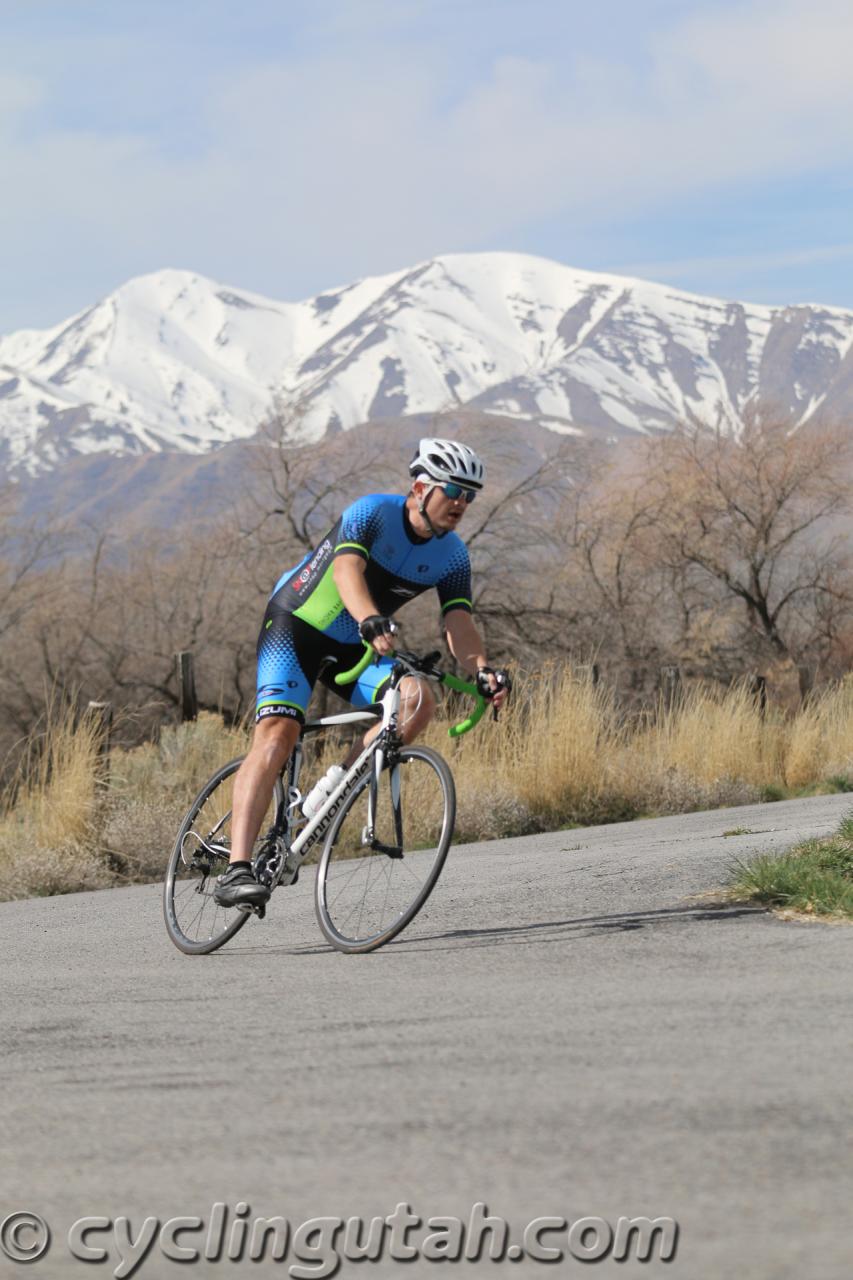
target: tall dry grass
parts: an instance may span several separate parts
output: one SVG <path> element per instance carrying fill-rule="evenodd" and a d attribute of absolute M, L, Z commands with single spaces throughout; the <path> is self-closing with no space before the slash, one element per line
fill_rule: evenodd
<path fill-rule="evenodd" d="M 517 697 L 504 714 L 500 731 L 488 725 L 461 741 L 453 756 L 460 801 L 460 830 L 474 838 L 547 829 L 571 823 L 591 823 L 749 803 L 788 789 L 853 787 L 853 680 L 848 679 L 808 703 L 793 717 L 771 708 L 763 714 L 747 688 L 693 687 L 672 709 L 661 705 L 627 722 L 620 714 L 611 692 L 566 666 L 520 680 Z M 437 725 L 430 730 L 436 746 L 443 744 Z"/>
<path fill-rule="evenodd" d="M 692 689 L 678 706 L 668 710 L 662 706 L 629 722 L 620 715 L 612 692 L 565 666 L 522 681 L 517 700 L 505 713 L 500 733 L 490 729 L 464 742 L 456 758 L 457 785 L 462 799 L 463 825 L 476 836 L 485 797 L 498 796 L 498 811 L 487 820 L 505 828 L 500 834 L 548 829 L 569 824 L 624 820 L 648 813 L 668 813 L 758 800 L 763 786 L 780 781 L 785 734 L 781 717 L 763 717 L 744 688 L 721 693 L 710 689 Z"/>
<path fill-rule="evenodd" d="M 804 787 L 816 780 L 834 779 L 853 788 L 853 678 L 847 676 L 839 685 L 812 698 L 795 718 L 790 727 L 782 769 L 784 781 L 788 787 Z"/>
<path fill-rule="evenodd" d="M 101 815 L 100 846 L 116 870 L 125 880 L 136 881 L 162 877 L 177 831 L 188 805 L 208 777 L 226 761 L 245 754 L 250 737 L 245 729 L 227 727 L 219 716 L 202 712 L 197 721 L 164 728 L 157 742 L 113 753 L 108 797 Z"/>
<path fill-rule="evenodd" d="M 475 731 L 459 740 L 452 754 L 459 796 L 459 833 L 472 839 L 505 834 L 520 834 L 585 821 L 596 821 L 630 816 L 630 806 L 622 806 L 605 762 L 614 759 L 625 737 L 611 692 L 577 675 L 568 667 L 553 667 L 517 681 L 516 692 L 496 725 L 485 719 Z M 437 745 L 447 749 L 446 727 L 443 736 L 434 729 Z"/>
<path fill-rule="evenodd" d="M 43 726 L 28 742 L 22 761 L 0 807 L 0 899 L 5 899 L 101 887 L 113 880 L 108 867 L 97 851 L 96 811 L 103 795 L 98 793 L 100 728 L 93 717 L 78 719 L 71 704 L 54 699 L 49 702 Z"/>
<path fill-rule="evenodd" d="M 693 688 L 672 710 L 660 706 L 630 721 L 621 716 L 611 692 L 565 666 L 518 677 L 513 697 L 496 726 L 488 718 L 469 735 L 450 741 L 447 726 L 468 712 L 456 699 L 443 708 L 423 738 L 450 759 L 457 785 L 457 840 L 486 839 L 582 824 L 756 801 L 773 790 L 853 786 L 853 680 L 828 690 L 791 716 L 771 710 L 763 717 L 746 689 Z M 0 898 L 59 892 L 161 877 L 183 812 L 205 779 L 223 762 L 246 751 L 248 732 L 224 727 L 219 717 L 203 713 L 196 723 L 163 729 L 159 741 L 128 751 L 112 751 L 108 788 L 98 786 L 98 730 L 92 721 L 75 719 L 68 707 L 55 707 L 42 734 L 33 742 L 0 816 Z M 308 754 L 303 790 L 323 769 L 346 754 L 346 742 L 331 737 Z"/>

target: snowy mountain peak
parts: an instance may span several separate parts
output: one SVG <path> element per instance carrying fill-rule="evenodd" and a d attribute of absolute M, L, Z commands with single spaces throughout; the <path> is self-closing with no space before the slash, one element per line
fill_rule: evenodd
<path fill-rule="evenodd" d="M 97 304 L 48 331 L 27 330 L 0 339 L 0 456 L 9 468 L 37 473 L 74 454 L 166 450 L 201 453 L 231 440 L 250 437 L 282 399 L 294 409 L 293 438 L 307 440 L 366 421 L 459 406 L 541 422 L 556 430 L 609 435 L 665 429 L 684 419 L 735 425 L 748 401 L 760 399 L 799 421 L 848 408 L 853 391 L 853 312 L 818 306 L 771 308 L 706 298 L 645 281 L 580 270 L 532 256 L 498 253 L 446 254 L 390 275 L 370 277 L 298 303 L 281 302 L 171 268 L 132 279 Z"/>

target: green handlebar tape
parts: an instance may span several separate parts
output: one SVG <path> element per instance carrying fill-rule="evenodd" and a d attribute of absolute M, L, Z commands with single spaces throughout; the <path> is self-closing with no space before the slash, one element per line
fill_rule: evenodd
<path fill-rule="evenodd" d="M 479 692 L 475 684 L 464 681 L 448 673 L 443 673 L 441 683 L 446 687 L 458 692 L 464 693 L 474 698 L 476 703 L 475 709 L 468 718 L 448 730 L 448 735 L 454 738 L 460 736 L 475 726 L 482 717 L 487 707 L 487 701 Z M 342 686 L 355 682 L 377 656 L 371 645 L 366 645 L 364 655 L 351 670 L 334 675 L 335 685 Z"/>
<path fill-rule="evenodd" d="M 357 664 L 347 672 L 336 674 L 334 678 L 335 683 L 339 686 L 350 684 L 355 682 L 371 663 L 378 656 L 370 645 L 366 645 L 364 654 Z"/>
<path fill-rule="evenodd" d="M 462 680 L 446 672 L 442 677 L 442 684 L 455 691 L 465 693 L 474 698 L 477 706 L 467 719 L 456 725 L 451 727 L 448 731 L 449 736 L 454 738 L 460 736 L 474 727 L 482 717 L 487 707 L 487 701 L 479 692 L 475 684 Z"/>

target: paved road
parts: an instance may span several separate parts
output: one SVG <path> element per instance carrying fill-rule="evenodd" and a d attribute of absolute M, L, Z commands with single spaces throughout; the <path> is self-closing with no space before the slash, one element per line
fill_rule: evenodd
<path fill-rule="evenodd" d="M 208 1216 L 215 1201 L 226 1202 L 230 1218 L 284 1215 L 294 1226 L 310 1217 L 390 1214 L 404 1200 L 420 1215 L 467 1218 L 475 1201 L 510 1219 L 516 1240 L 529 1219 L 669 1215 L 682 1224 L 677 1253 L 670 1264 L 600 1263 L 593 1274 L 784 1280 L 839 1280 L 852 1272 L 851 927 L 787 922 L 745 908 L 714 909 L 699 895 L 723 883 L 732 856 L 782 848 L 804 835 L 828 833 L 852 804 L 839 795 L 456 848 L 431 902 L 403 939 L 372 956 L 345 957 L 326 949 L 314 923 L 309 879 L 278 896 L 265 923 L 252 922 L 229 947 L 208 958 L 184 958 L 166 940 L 156 886 L 2 905 L 4 1121 L 0 1217 L 14 1209 L 36 1210 L 50 1222 L 55 1237 L 49 1255 L 25 1270 L 0 1258 L 0 1277 L 109 1276 L 120 1258 L 108 1232 L 88 1239 L 111 1244 L 110 1265 L 96 1268 L 68 1256 L 68 1225 L 83 1216 L 130 1217 L 135 1235 L 145 1217 Z M 286 1262 L 202 1263 L 191 1272 L 207 1276 L 288 1275 Z M 554 1270 L 528 1258 L 476 1266 L 492 1274 L 543 1276 Z M 135 1274 L 148 1278 L 188 1274 L 155 1246 Z M 369 1277 L 398 1273 L 400 1263 L 344 1264 L 342 1274 Z M 581 1274 L 588 1266 L 569 1255 L 559 1272 Z M 423 1260 L 404 1268 L 404 1276 L 437 1273 Z"/>

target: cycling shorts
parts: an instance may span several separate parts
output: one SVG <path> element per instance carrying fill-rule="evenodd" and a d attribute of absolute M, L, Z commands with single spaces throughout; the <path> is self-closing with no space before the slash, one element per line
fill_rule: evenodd
<path fill-rule="evenodd" d="M 355 683 L 340 687 L 334 684 L 334 676 L 355 666 L 364 652 L 363 644 L 343 644 L 322 633 L 293 614 L 270 605 L 267 609 L 258 640 L 256 722 L 270 716 L 290 717 L 303 724 L 314 685 L 318 679 L 356 709 L 365 708 L 377 702 L 385 692 L 393 664 L 393 660 L 385 656 L 368 666 Z"/>

